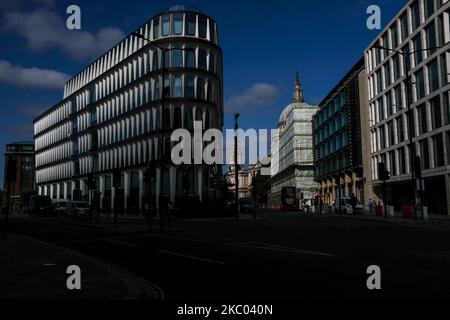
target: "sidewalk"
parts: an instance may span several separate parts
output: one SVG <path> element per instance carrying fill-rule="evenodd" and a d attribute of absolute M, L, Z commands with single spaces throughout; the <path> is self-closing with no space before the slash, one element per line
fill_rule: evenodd
<path fill-rule="evenodd" d="M 437 225 L 448 228 L 450 228 L 450 216 L 430 215 L 429 220 L 422 220 L 419 218 L 416 219 L 412 218 L 404 218 L 398 215 L 391 217 L 387 218 L 383 216 L 377 216 L 366 211 L 365 215 L 343 215 L 333 213 L 331 214 L 327 213 L 321 214 L 344 219 L 362 220 L 375 222 L 407 225 L 418 226 L 425 227 L 423 226 Z"/>
<path fill-rule="evenodd" d="M 163 294 L 158 288 L 147 281 L 129 272 L 93 258 L 88 257 L 68 249 L 32 238 L 10 234 L 7 238 L 0 237 L 0 299 L 17 300 L 103 300 L 114 300 L 161 299 Z M 70 275 L 66 273 L 67 267 L 71 265 L 78 265 L 81 270 L 81 290 L 68 290 L 66 283 L 67 279 Z"/>

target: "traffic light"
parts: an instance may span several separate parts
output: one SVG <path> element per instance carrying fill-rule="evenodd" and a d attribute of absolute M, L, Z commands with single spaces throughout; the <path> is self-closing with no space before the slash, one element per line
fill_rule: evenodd
<path fill-rule="evenodd" d="M 379 162 L 381 163 L 378 163 L 378 166 L 379 180 L 384 181 L 386 181 L 390 179 L 390 175 L 389 171 L 386 170 L 385 165 L 383 162 Z"/>
<path fill-rule="evenodd" d="M 415 156 L 414 159 L 414 168 L 415 178 L 417 179 L 421 179 L 422 177 L 421 163 L 421 159 L 420 156 Z"/>
<path fill-rule="evenodd" d="M 17 161 L 12 159 L 8 159 L 7 166 L 6 181 L 10 182 L 14 182 L 16 180 L 17 168 Z"/>

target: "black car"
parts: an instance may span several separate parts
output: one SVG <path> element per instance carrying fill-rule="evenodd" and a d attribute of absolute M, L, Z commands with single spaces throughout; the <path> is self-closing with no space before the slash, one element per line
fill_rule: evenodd
<path fill-rule="evenodd" d="M 48 196 L 36 196 L 36 195 L 31 197 L 30 202 L 30 215 L 41 216 L 54 216 L 54 207 L 53 209 L 51 198 Z"/>

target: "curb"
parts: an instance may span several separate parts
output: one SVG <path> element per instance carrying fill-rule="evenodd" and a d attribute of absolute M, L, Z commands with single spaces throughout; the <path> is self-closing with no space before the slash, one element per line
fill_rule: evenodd
<path fill-rule="evenodd" d="M 33 241 L 41 243 L 58 248 L 58 249 L 63 250 L 73 255 L 85 260 L 108 273 L 124 283 L 126 287 L 126 293 L 122 296 L 122 300 L 164 300 L 165 296 L 163 290 L 156 285 L 138 275 L 123 268 L 109 263 L 100 259 L 89 256 L 86 255 L 65 247 L 49 242 L 23 235 L 11 234 L 14 237 L 21 237 Z"/>

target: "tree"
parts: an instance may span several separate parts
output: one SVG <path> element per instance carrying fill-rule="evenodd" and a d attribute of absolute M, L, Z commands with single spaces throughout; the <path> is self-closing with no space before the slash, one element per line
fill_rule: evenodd
<path fill-rule="evenodd" d="M 268 200 L 268 195 L 270 191 L 271 187 L 270 182 L 270 177 L 268 176 L 257 174 L 257 175 L 253 177 L 252 182 L 250 189 L 252 196 L 256 198 L 258 203 L 267 205 Z"/>

